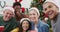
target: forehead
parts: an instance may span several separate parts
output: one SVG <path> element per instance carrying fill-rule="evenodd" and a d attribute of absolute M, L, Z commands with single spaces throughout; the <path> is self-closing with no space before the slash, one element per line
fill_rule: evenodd
<path fill-rule="evenodd" d="M 57 6 L 53 3 L 51 2 L 47 2 L 43 4 L 43 8 L 47 8 L 49 6 Z"/>
<path fill-rule="evenodd" d="M 14 6 L 17 7 L 21 7 L 18 5 Z"/>
<path fill-rule="evenodd" d="M 26 20 L 24 21 L 22 22 L 24 23 L 28 23 L 28 21 Z"/>
<path fill-rule="evenodd" d="M 37 13 L 35 9 L 33 9 L 28 12 L 30 13 Z"/>

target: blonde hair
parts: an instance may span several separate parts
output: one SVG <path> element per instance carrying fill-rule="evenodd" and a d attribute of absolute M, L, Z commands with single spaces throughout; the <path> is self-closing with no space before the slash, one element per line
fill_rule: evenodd
<path fill-rule="evenodd" d="M 31 7 L 33 8 L 30 8 L 28 12 L 32 11 L 32 10 L 36 11 L 39 16 L 40 16 L 39 10 L 35 7 Z"/>

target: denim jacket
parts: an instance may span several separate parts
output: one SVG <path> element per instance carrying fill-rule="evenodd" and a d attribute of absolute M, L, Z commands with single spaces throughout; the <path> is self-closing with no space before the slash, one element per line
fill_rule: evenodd
<path fill-rule="evenodd" d="M 37 29 L 38 27 L 38 32 L 49 32 L 49 25 L 44 22 L 40 20 L 38 20 Z M 31 26 L 32 24 L 31 28 L 33 31 L 35 27 L 33 22 L 31 22 Z"/>

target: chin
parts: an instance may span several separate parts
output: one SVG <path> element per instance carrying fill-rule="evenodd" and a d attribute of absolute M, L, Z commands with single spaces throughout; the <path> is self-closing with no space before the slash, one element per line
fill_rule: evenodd
<path fill-rule="evenodd" d="M 28 29 L 23 29 L 26 31 Z"/>
<path fill-rule="evenodd" d="M 9 19 L 5 19 L 5 21 L 9 21 Z"/>
<path fill-rule="evenodd" d="M 55 15 L 53 14 L 50 16 L 48 16 L 52 19 L 56 18 L 55 17 Z"/>
<path fill-rule="evenodd" d="M 4 21 L 8 21 L 10 20 L 6 20 Z"/>

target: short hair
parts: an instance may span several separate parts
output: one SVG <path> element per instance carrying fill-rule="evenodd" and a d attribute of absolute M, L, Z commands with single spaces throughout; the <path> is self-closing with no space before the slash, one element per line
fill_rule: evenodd
<path fill-rule="evenodd" d="M 20 2 L 17 2 L 13 3 L 13 8 L 16 6 L 20 6 L 21 8 L 21 3 Z"/>
<path fill-rule="evenodd" d="M 13 12 L 14 15 L 14 9 L 11 7 L 4 7 L 3 10 L 3 12 L 7 10 L 9 11 L 9 10 Z"/>

